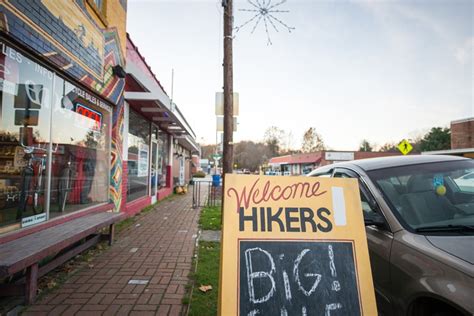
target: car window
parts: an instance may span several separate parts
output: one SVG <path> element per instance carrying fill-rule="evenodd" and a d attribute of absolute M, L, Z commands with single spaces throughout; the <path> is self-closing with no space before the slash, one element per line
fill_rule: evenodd
<path fill-rule="evenodd" d="M 474 226 L 474 179 L 468 179 L 474 172 L 474 160 L 461 160 L 452 162 L 440 162 L 388 168 L 370 171 L 368 174 L 372 181 L 376 184 L 395 214 L 405 226 L 414 230 L 428 226 L 437 226 L 450 227 L 454 225 L 467 226 Z"/>
<path fill-rule="evenodd" d="M 463 179 L 474 179 L 474 173 L 471 173 L 463 177 Z"/>
<path fill-rule="evenodd" d="M 360 191 L 360 196 L 361 200 L 362 210 L 364 214 L 364 217 L 369 217 L 373 213 L 377 211 L 371 207 L 366 193 L 361 190 Z M 344 172 L 339 172 L 339 171 L 334 174 L 335 179 L 336 178 L 353 178 L 352 176 Z M 363 184 L 359 182 L 359 185 L 362 186 Z"/>

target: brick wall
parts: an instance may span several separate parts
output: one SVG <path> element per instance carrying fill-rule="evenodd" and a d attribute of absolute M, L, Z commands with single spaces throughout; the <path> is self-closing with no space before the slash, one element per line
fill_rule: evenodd
<path fill-rule="evenodd" d="M 106 23 L 102 22 L 86 0 L 69 0 L 65 1 L 49 0 L 10 0 L 0 3 L 0 31 L 6 33 L 18 43 L 31 49 L 40 58 L 48 61 L 57 67 L 59 71 L 67 73 L 113 103 L 117 104 L 122 96 L 124 80 L 112 75 L 111 67 L 118 64 L 125 66 L 126 24 L 126 2 L 117 0 L 108 0 L 106 8 Z"/>
<path fill-rule="evenodd" d="M 451 122 L 451 149 L 457 149 L 474 148 L 474 118 L 470 118 L 463 120 L 455 121 Z"/>
<path fill-rule="evenodd" d="M 361 159 L 374 158 L 381 157 L 398 156 L 403 155 L 399 152 L 393 152 L 395 153 L 389 152 L 363 152 L 358 151 L 354 152 L 354 159 L 356 160 Z M 325 160 L 324 156 L 323 154 L 320 164 L 320 166 L 322 166 L 337 162 L 338 161 L 331 161 Z M 411 152 L 410 155 L 415 154 L 420 154 Z"/>

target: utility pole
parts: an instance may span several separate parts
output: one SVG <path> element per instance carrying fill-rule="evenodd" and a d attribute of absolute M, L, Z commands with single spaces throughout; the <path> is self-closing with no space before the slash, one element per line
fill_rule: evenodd
<path fill-rule="evenodd" d="M 233 34 L 232 36 L 233 28 L 233 0 L 222 0 L 222 5 L 224 8 L 224 54 L 223 68 L 224 80 L 224 118 L 223 149 L 223 174 L 232 173 L 233 169 L 233 55 L 232 48 Z"/>

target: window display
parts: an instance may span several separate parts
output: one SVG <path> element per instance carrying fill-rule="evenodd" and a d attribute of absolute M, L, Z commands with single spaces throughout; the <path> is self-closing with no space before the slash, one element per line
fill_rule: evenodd
<path fill-rule="evenodd" d="M 158 172 L 158 185 L 160 188 L 166 186 L 167 168 L 167 167 L 169 163 L 169 148 L 169 138 L 168 134 L 164 133 L 159 133 L 158 142 L 158 151 L 159 149 L 158 157 L 158 161 L 159 159 L 157 174 Z"/>
<path fill-rule="evenodd" d="M 129 116 L 128 150 L 128 178 L 127 201 L 131 201 L 148 194 L 148 183 L 149 179 L 148 175 L 149 169 L 149 151 L 150 129 L 150 123 L 138 114 L 130 109 Z"/>
<path fill-rule="evenodd" d="M 104 102 L 66 81 L 10 45 L 0 40 L 0 233 L 35 224 L 65 212 L 77 210 L 94 204 L 108 201 L 111 107 Z"/>
<path fill-rule="evenodd" d="M 55 100 L 52 116 L 54 124 L 52 130 L 52 142 L 56 148 L 53 152 L 51 194 L 51 212 L 61 212 L 76 210 L 82 208 L 86 205 L 93 205 L 108 201 L 108 193 L 110 150 L 111 107 L 81 89 L 58 77 L 55 81 Z"/>

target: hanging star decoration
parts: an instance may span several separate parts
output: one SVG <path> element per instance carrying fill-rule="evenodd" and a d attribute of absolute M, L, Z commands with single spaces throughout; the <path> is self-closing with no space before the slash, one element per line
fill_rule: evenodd
<path fill-rule="evenodd" d="M 239 26 L 234 28 L 236 33 L 245 26 L 254 22 L 251 34 L 253 34 L 259 24 L 263 21 L 264 26 L 267 37 L 267 45 L 272 45 L 269 29 L 269 23 L 277 33 L 279 31 L 277 25 L 286 29 L 289 33 L 296 28 L 289 26 L 274 15 L 281 13 L 288 13 L 290 10 L 281 10 L 275 9 L 285 3 L 288 0 L 281 0 L 280 2 L 272 3 L 272 0 L 246 0 L 254 8 L 248 9 L 239 9 L 239 11 L 249 12 L 254 13 L 254 16 Z"/>

